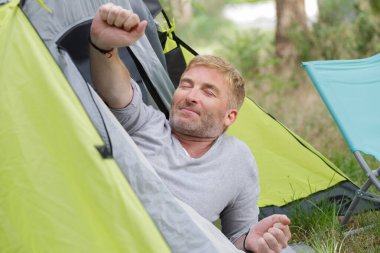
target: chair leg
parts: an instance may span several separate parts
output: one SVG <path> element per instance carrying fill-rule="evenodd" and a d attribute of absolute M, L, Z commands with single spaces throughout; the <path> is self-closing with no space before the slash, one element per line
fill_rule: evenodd
<path fill-rule="evenodd" d="M 350 219 L 356 207 L 360 201 L 361 197 L 362 197 L 364 192 L 366 192 L 371 185 L 372 183 L 370 179 L 368 179 L 366 183 L 362 186 L 362 188 L 356 191 L 355 196 L 352 201 L 348 209 L 347 210 L 345 215 L 342 221 L 341 222 L 342 225 L 346 225 Z"/>
<path fill-rule="evenodd" d="M 367 191 L 371 185 L 374 185 L 379 191 L 380 189 L 380 183 L 378 179 L 378 178 L 380 174 L 380 167 L 375 170 L 371 170 L 370 168 L 359 151 L 355 151 L 354 154 L 360 165 L 368 177 L 368 179 L 366 183 L 360 189 L 356 191 L 355 196 L 346 212 L 346 213 L 341 222 L 342 225 L 346 225 L 350 219 L 355 209 L 359 203 L 361 198 L 362 199 L 367 199 L 371 201 L 378 202 L 380 202 L 379 197 L 379 195 L 375 195 L 367 193 Z"/>
<path fill-rule="evenodd" d="M 361 167 L 369 178 L 379 191 L 380 191 L 380 181 L 376 178 L 380 175 L 379 174 L 380 167 L 375 170 L 372 171 L 359 151 L 355 151 L 354 154 Z"/>

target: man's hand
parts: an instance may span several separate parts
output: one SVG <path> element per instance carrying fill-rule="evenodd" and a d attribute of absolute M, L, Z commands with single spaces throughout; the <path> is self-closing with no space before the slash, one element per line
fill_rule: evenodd
<path fill-rule="evenodd" d="M 130 11 L 122 8 L 111 3 L 109 3 L 102 6 L 98 9 L 92 22 L 90 33 L 92 43 L 96 47 L 90 46 L 90 53 L 91 77 L 97 91 L 104 101 L 112 108 L 123 108 L 129 104 L 133 96 L 133 91 L 131 85 L 131 78 L 128 70 L 120 58 L 117 50 L 111 51 L 115 48 L 130 46 L 140 38 L 143 34 L 147 25 L 147 21 L 141 21 L 137 15 Z M 101 51 L 107 51 L 112 52 L 109 56 Z M 95 50 L 99 48 L 103 50 Z"/>
<path fill-rule="evenodd" d="M 265 218 L 260 221 L 252 227 L 246 239 L 245 244 L 246 249 L 256 253 L 279 253 L 282 248 L 286 248 L 288 246 L 287 242 L 291 239 L 291 233 L 289 228 L 290 220 L 287 216 L 275 214 Z"/>
<path fill-rule="evenodd" d="M 107 3 L 99 8 L 93 20 L 90 33 L 92 42 L 98 47 L 105 50 L 122 47 L 130 46 L 143 35 L 148 21 L 140 21 L 140 18 L 136 14 L 129 10 L 124 9 L 111 3 Z"/>

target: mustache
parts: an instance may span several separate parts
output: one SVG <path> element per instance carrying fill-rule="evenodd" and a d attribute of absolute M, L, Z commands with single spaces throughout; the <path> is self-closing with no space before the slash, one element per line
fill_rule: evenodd
<path fill-rule="evenodd" d="M 190 102 L 184 101 L 185 102 L 178 103 L 175 107 L 180 110 L 185 109 L 192 111 L 198 114 L 200 114 L 200 111 L 197 109 L 195 104 Z"/>

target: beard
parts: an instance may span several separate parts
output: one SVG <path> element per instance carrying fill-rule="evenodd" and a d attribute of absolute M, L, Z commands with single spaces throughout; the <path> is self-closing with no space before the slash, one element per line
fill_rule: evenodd
<path fill-rule="evenodd" d="M 206 138 L 215 138 L 219 136 L 223 133 L 225 129 L 223 124 L 224 114 L 220 113 L 205 112 L 200 112 L 197 119 L 195 120 L 192 118 L 181 116 L 180 108 L 186 106 L 191 108 L 191 105 L 184 103 L 173 106 L 170 111 L 169 123 L 172 129 L 182 134 L 195 137 Z"/>

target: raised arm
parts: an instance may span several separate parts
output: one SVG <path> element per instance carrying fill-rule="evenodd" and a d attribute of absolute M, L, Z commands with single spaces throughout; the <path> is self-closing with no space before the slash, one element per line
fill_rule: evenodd
<path fill-rule="evenodd" d="M 122 108 L 128 105 L 132 99 L 133 93 L 130 82 L 130 77 L 129 72 L 121 60 L 118 53 L 118 48 L 132 45 L 136 41 L 143 35 L 148 21 L 140 21 L 139 17 L 132 12 L 114 4 L 109 3 L 102 6 L 98 9 L 91 25 L 90 38 L 93 45 L 90 45 L 90 58 L 91 74 L 92 80 L 98 93 L 110 108 Z M 102 53 L 102 51 L 110 51 L 107 53 Z"/>

